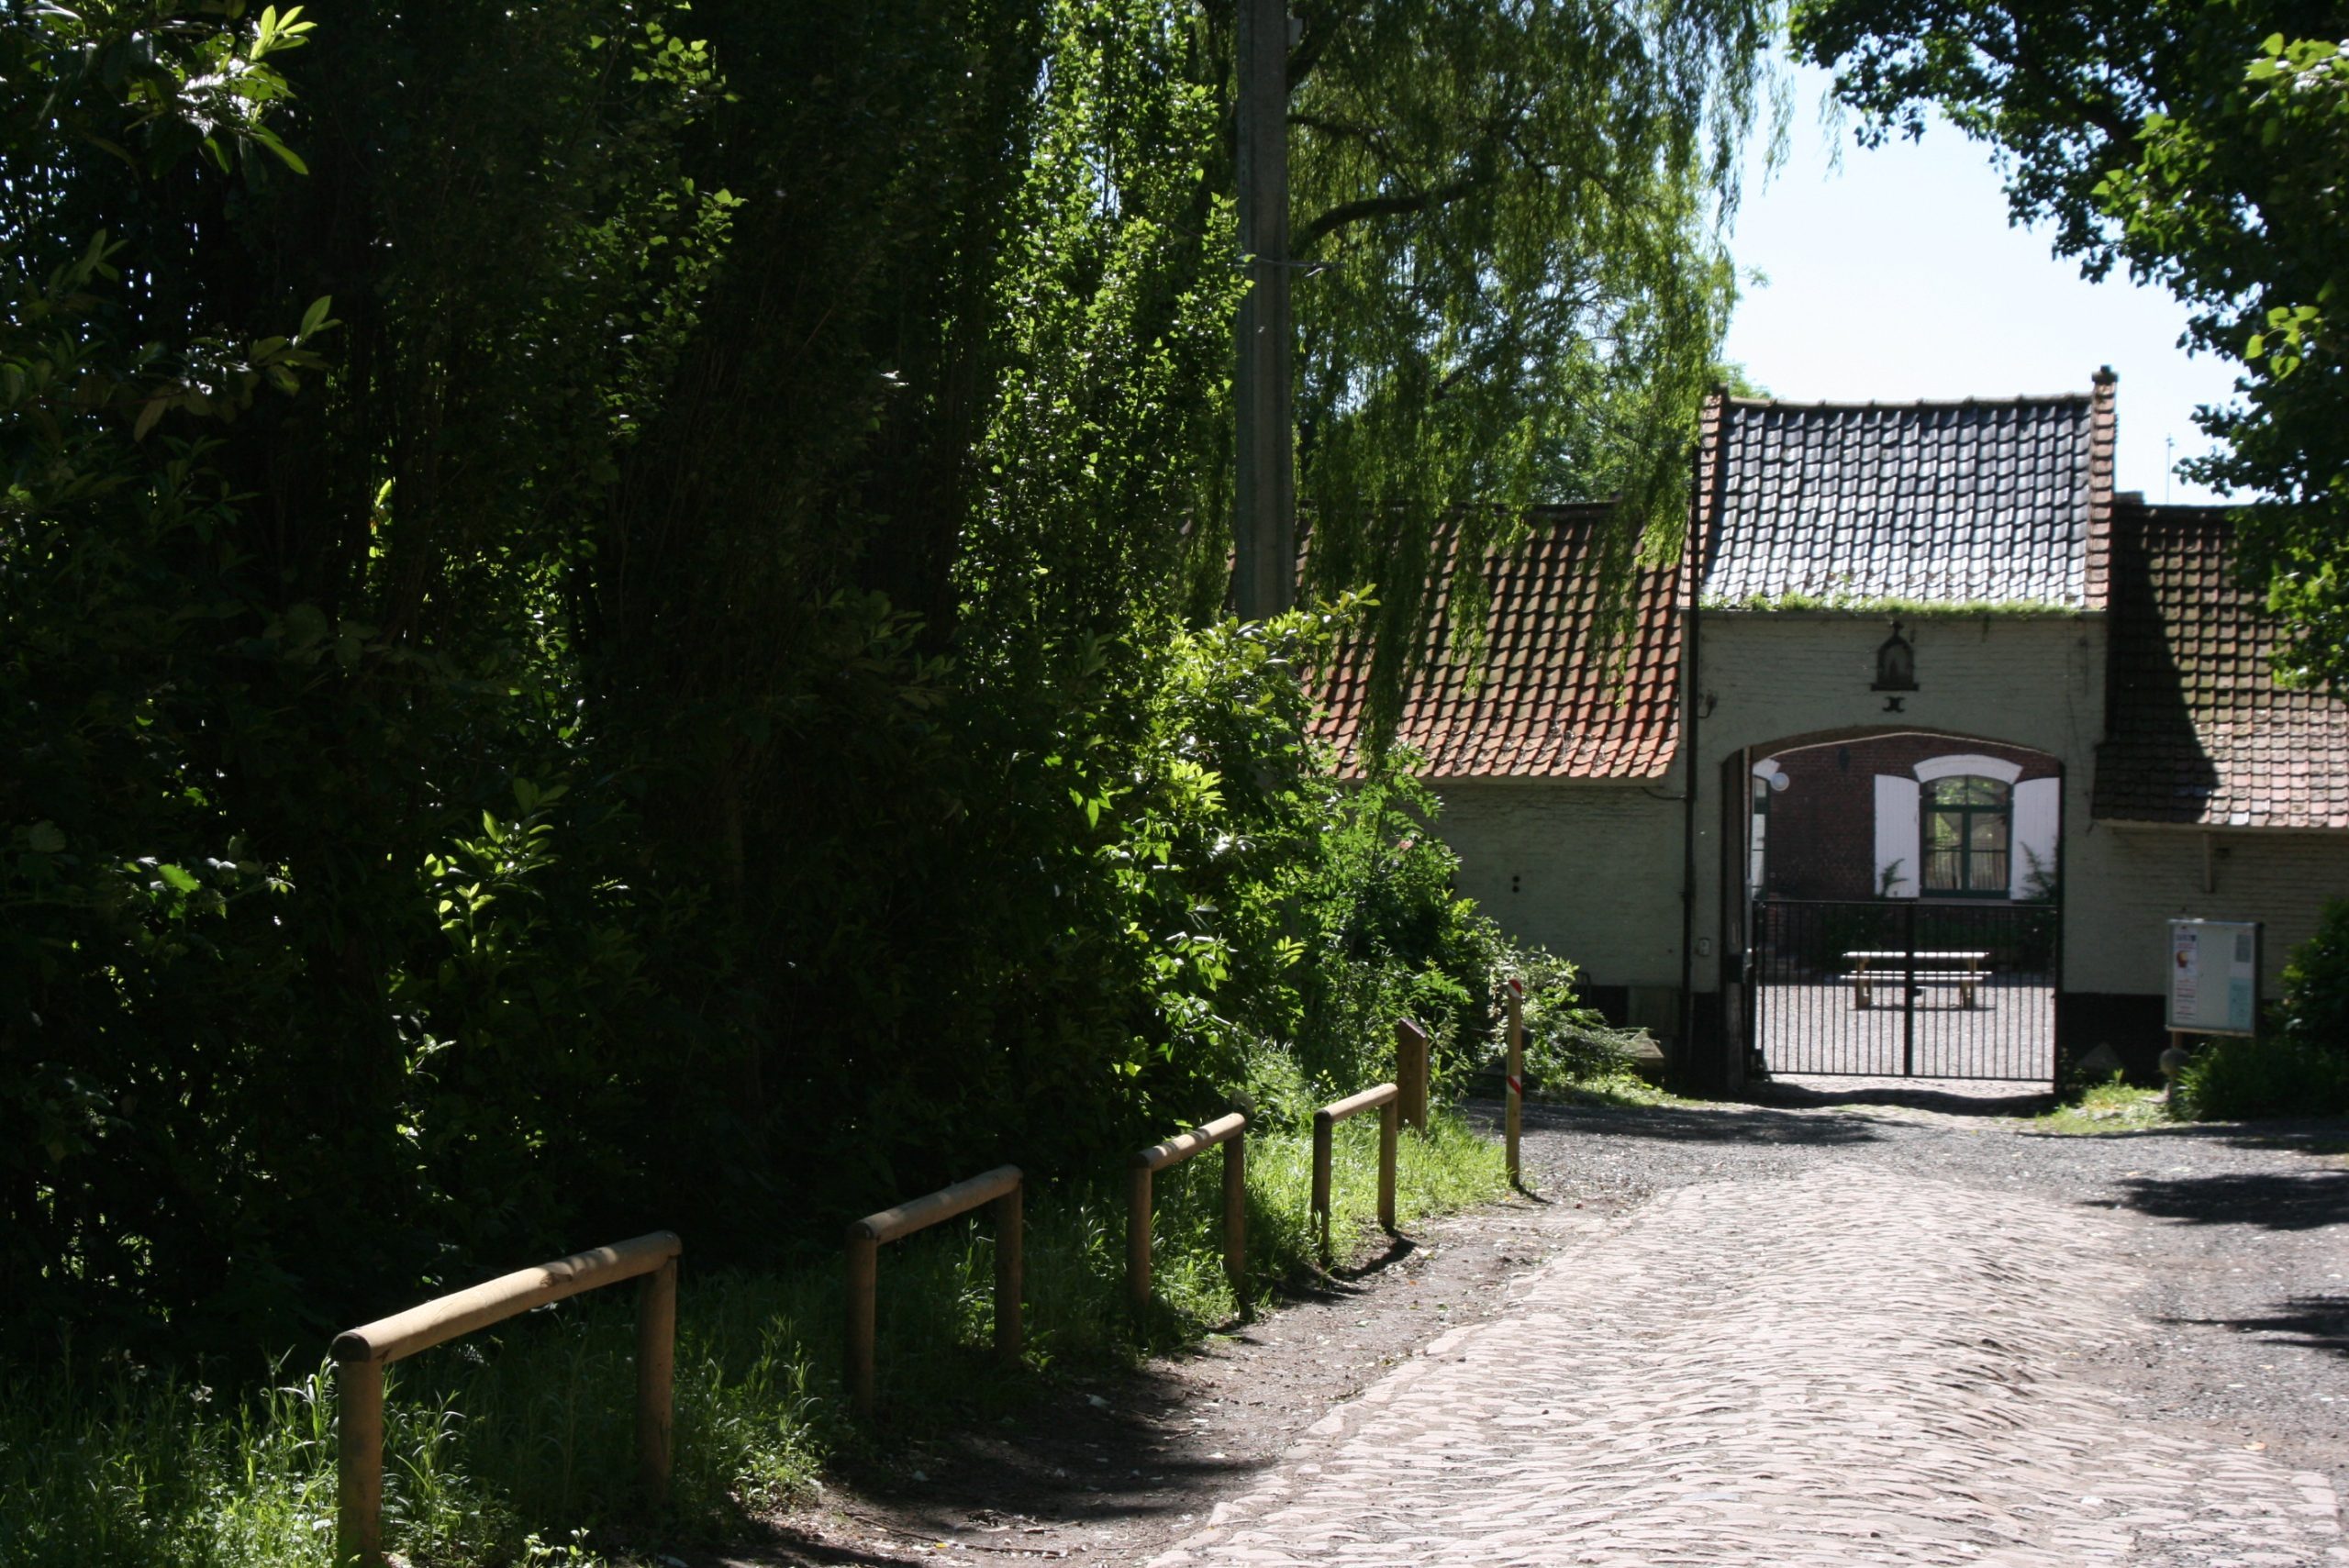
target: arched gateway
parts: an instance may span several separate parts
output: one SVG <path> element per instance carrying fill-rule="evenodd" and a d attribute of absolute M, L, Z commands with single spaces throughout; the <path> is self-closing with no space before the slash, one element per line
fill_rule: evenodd
<path fill-rule="evenodd" d="M 1724 876 L 1724 895 L 1744 905 L 1745 1032 L 1750 1073 L 2050 1081 L 2054 1077 L 2061 921 L 2062 762 L 2048 752 L 1977 738 L 1876 728 L 1744 748 L 1743 876 Z"/>

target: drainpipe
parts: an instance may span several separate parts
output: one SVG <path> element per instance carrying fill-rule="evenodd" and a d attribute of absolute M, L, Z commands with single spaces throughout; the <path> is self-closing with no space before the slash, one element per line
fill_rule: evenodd
<path fill-rule="evenodd" d="M 1687 613 L 1683 726 L 1686 776 L 1684 785 L 1684 845 L 1678 1048 L 1684 1073 L 1693 1059 L 1693 958 L 1697 858 L 1697 806 L 1699 767 L 1698 689 L 1700 684 L 1700 615 L 1696 595 L 1692 591 Z"/>

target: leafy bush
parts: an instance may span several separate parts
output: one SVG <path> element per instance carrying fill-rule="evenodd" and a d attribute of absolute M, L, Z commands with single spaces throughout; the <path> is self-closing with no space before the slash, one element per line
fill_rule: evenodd
<path fill-rule="evenodd" d="M 2312 1049 L 2349 1056 L 2349 898 L 2328 901 L 2314 933 L 2293 950 L 2282 973 L 2282 995 L 2275 1011 L 2275 1019 L 2287 1039 Z"/>
<path fill-rule="evenodd" d="M 2175 1089 L 2177 1110 L 2188 1118 L 2228 1120 L 2349 1114 L 2349 1054 L 2279 1035 L 2254 1039 L 2221 1039 L 2205 1045 L 2177 1075 Z"/>
<path fill-rule="evenodd" d="M 1598 1012 L 1581 1004 L 1575 984 L 1579 973 L 1571 962 L 1540 951 L 1511 950 L 1505 969 L 1524 984 L 1525 1076 L 1529 1092 L 1562 1088 L 1574 1084 L 1621 1077 L 1632 1071 L 1624 1032 L 1613 1029 Z"/>

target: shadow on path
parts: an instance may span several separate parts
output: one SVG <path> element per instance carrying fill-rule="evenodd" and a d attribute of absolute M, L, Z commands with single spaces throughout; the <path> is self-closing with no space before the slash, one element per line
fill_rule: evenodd
<path fill-rule="evenodd" d="M 1522 1125 L 1528 1132 L 1603 1129 L 1608 1135 L 1675 1142 L 1833 1147 L 1867 1143 L 1883 1138 L 1883 1132 L 1861 1118 L 1802 1116 L 1769 1108 L 1725 1103 L 1698 1106 L 1583 1106 L 1528 1102 Z M 1502 1110 L 1497 1102 L 1472 1102 L 1464 1108 L 1471 1124 L 1489 1131 L 1498 1126 Z"/>
<path fill-rule="evenodd" d="M 2132 1207 L 2156 1218 L 2199 1225 L 2249 1225 L 2273 1230 L 2305 1230 L 2349 1224 L 2349 1170 L 2320 1167 L 2291 1173 L 2219 1173 L 2207 1175 L 2132 1176 L 2121 1180 L 2123 1200 Z"/>
<path fill-rule="evenodd" d="M 2054 1106 L 2057 1096 L 2040 1084 L 1943 1080 L 1840 1080 L 1830 1078 L 1779 1077 L 1749 1086 L 1749 1093 L 1759 1103 L 1796 1109 L 1818 1109 L 1848 1106 L 1883 1106 L 1965 1117 L 2005 1118 L 2034 1116 Z"/>
<path fill-rule="evenodd" d="M 2265 1316 L 2230 1318 L 2172 1318 L 2171 1323 L 2219 1328 L 2255 1335 L 2349 1357 L 2349 1295 L 2319 1295 L 2290 1297 L 2274 1311 Z"/>

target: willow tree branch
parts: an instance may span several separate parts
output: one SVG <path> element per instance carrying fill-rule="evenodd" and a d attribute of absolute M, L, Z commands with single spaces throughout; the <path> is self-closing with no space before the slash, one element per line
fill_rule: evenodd
<path fill-rule="evenodd" d="M 1295 252 L 1304 253 L 1332 233 L 1350 225 L 1374 218 L 1408 216 L 1442 208 L 1489 183 L 1484 179 L 1468 179 L 1413 194 L 1367 198 L 1341 204 L 1329 209 L 1306 225 L 1292 247 Z"/>

